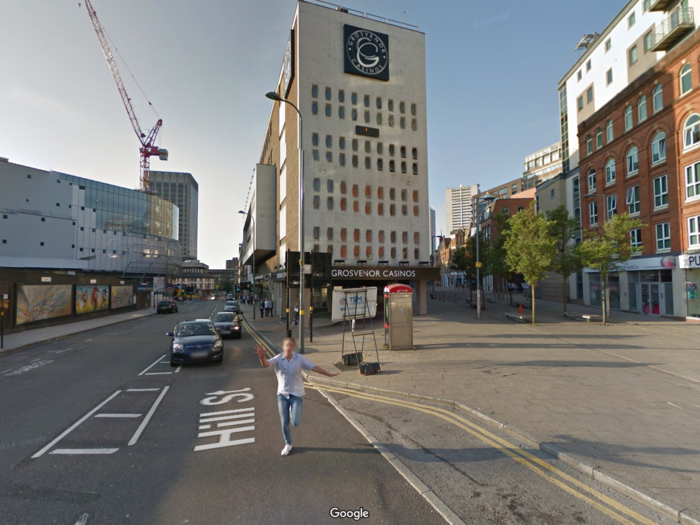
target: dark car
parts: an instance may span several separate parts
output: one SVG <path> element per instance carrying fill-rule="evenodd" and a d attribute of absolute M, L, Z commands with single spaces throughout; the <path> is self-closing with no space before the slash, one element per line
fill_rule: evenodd
<path fill-rule="evenodd" d="M 207 319 L 181 321 L 177 324 L 173 332 L 169 332 L 165 335 L 172 337 L 170 348 L 170 366 L 200 362 L 215 361 L 219 362 L 223 361 L 223 340 L 216 330 L 213 322 Z"/>
<path fill-rule="evenodd" d="M 178 305 L 174 301 L 170 300 L 163 300 L 158 302 L 157 307 L 157 314 L 166 313 L 178 313 Z"/>
<path fill-rule="evenodd" d="M 222 338 L 227 337 L 241 339 L 241 324 L 239 315 L 232 312 L 218 312 L 213 320 L 216 329 Z"/>

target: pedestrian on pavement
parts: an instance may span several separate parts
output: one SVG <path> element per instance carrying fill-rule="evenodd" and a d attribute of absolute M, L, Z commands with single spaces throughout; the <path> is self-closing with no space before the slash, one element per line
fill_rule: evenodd
<path fill-rule="evenodd" d="M 272 317 L 272 301 L 268 299 L 266 302 L 267 314 L 270 317 Z"/>
<path fill-rule="evenodd" d="M 264 300 L 261 299 L 259 303 L 260 315 L 261 318 L 265 316 L 264 313 Z"/>
<path fill-rule="evenodd" d="M 313 363 L 305 357 L 295 352 L 295 340 L 289 336 L 283 340 L 283 352 L 268 360 L 265 348 L 258 343 L 255 347 L 255 352 L 259 357 L 261 365 L 266 368 L 271 367 L 275 372 L 278 382 L 278 407 L 285 444 L 281 452 L 282 457 L 288 455 L 292 449 L 292 440 L 289 425 L 297 426 L 301 423 L 302 409 L 302 398 L 305 394 L 303 381 L 302 370 L 313 371 L 329 377 L 336 377 L 340 372 L 330 373 Z"/>

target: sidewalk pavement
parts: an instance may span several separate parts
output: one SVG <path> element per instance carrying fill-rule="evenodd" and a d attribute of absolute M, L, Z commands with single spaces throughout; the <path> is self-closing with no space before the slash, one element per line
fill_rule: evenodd
<path fill-rule="evenodd" d="M 700 328 L 693 323 L 614 312 L 611 326 L 562 318 L 562 304 L 536 301 L 538 326 L 513 322 L 505 318 L 506 302 L 488 303 L 480 321 L 476 321 L 476 310 L 466 303 L 467 293 L 458 292 L 454 302 L 454 290 L 448 290 L 445 302 L 429 299 L 427 316 L 414 317 L 414 350 L 390 352 L 381 348 L 384 338 L 381 314 L 374 321 L 383 373 L 365 377 L 341 364 L 341 326 L 314 327 L 314 343 L 306 342 L 306 357 L 327 370 L 340 370 L 339 381 L 455 400 L 557 446 L 630 482 L 652 496 L 677 502 L 679 506 L 700 513 L 700 350 L 697 343 Z M 284 336 L 284 322 L 262 320 L 250 323 L 278 346 Z M 578 305 L 568 305 L 571 311 L 594 314 L 598 311 Z M 374 350 L 365 354 L 366 360 L 375 361 Z"/>
<path fill-rule="evenodd" d="M 150 316 L 157 312 L 151 308 L 102 317 L 41 328 L 32 329 L 5 335 L 4 340 L 4 347 L 0 352 L 5 352 L 51 340 L 57 339 L 79 333 L 97 329 L 103 327 Z"/>

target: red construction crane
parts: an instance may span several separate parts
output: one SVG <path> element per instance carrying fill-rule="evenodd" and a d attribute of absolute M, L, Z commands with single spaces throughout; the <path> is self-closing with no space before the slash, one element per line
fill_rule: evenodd
<path fill-rule="evenodd" d="M 146 192 L 151 192 L 149 187 L 150 165 L 150 157 L 157 156 L 164 161 L 168 161 L 168 151 L 154 145 L 157 136 L 163 123 L 162 119 L 158 119 L 154 127 L 146 134 L 142 131 L 130 99 L 127 93 L 116 63 L 111 51 L 104 31 L 90 0 L 84 0 L 89 15 L 102 48 L 105 57 L 134 130 L 141 144 L 140 153 L 140 190 Z"/>

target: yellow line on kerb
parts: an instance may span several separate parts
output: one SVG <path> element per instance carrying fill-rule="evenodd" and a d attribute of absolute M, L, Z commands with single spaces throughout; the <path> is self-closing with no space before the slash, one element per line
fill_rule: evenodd
<path fill-rule="evenodd" d="M 306 382 L 305 386 L 313 389 L 327 391 L 362 399 L 384 403 L 414 410 L 438 417 L 463 430 L 524 466 L 559 488 L 590 505 L 617 521 L 626 525 L 636 525 L 630 518 L 645 525 L 658 525 L 658 523 L 643 516 L 614 499 L 599 492 L 527 451 L 488 431 L 468 420 L 452 412 L 435 407 L 426 407 L 420 404 L 335 386 L 326 386 Z M 267 349 L 267 355 L 273 358 L 276 354 L 270 347 L 255 331 L 248 322 L 244 319 L 245 328 L 257 342 Z M 584 494 L 580 490 L 587 492 L 592 496 L 608 505 L 611 509 Z M 564 481 L 568 482 L 578 488 L 567 485 Z"/>
<path fill-rule="evenodd" d="M 658 525 L 657 523 L 641 515 L 617 501 L 599 492 L 541 459 L 502 438 L 491 433 L 477 425 L 451 412 L 434 407 L 426 407 L 419 404 L 366 393 L 359 393 L 355 390 L 347 389 L 340 387 L 306 383 L 307 387 L 346 395 L 353 397 L 402 407 L 418 411 L 438 417 L 462 429 L 487 444 L 500 451 L 555 485 L 592 506 L 621 523 L 635 525 L 632 521 L 597 502 L 549 474 L 547 471 L 563 479 L 604 502 L 611 507 L 637 521 L 646 525 Z"/>

